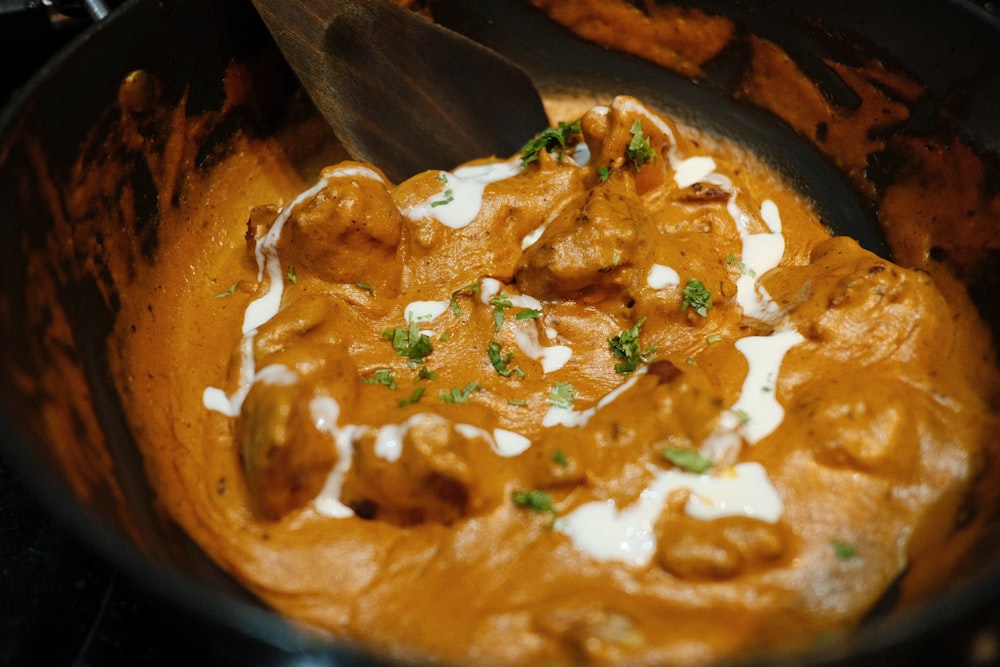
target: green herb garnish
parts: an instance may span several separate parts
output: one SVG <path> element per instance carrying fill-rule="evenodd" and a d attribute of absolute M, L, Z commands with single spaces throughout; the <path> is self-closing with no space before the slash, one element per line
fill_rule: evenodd
<path fill-rule="evenodd" d="M 530 509 L 533 513 L 551 512 L 555 512 L 554 505 L 550 495 L 544 491 L 535 489 L 530 491 L 518 490 L 512 491 L 512 502 L 518 507 Z"/>
<path fill-rule="evenodd" d="M 539 154 L 543 149 L 552 152 L 559 149 L 559 158 L 560 162 L 570 138 L 582 132 L 581 123 L 579 119 L 569 123 L 559 121 L 557 128 L 547 128 L 523 146 L 521 150 L 521 165 L 525 166 L 538 159 Z"/>
<path fill-rule="evenodd" d="M 712 345 L 718 343 L 722 341 L 722 337 L 719 335 L 711 335 L 705 338 L 706 344 Z"/>
<path fill-rule="evenodd" d="M 228 289 L 222 292 L 220 292 L 214 295 L 214 298 L 219 299 L 228 297 L 234 294 L 238 283 L 232 283 Z"/>
<path fill-rule="evenodd" d="M 598 175 L 599 183 L 605 183 L 609 177 L 612 169 L 608 166 L 602 166 L 598 168 Z"/>
<path fill-rule="evenodd" d="M 457 301 L 458 297 L 462 295 L 472 295 L 478 293 L 479 289 L 478 285 L 473 283 L 460 288 L 452 292 L 449 304 L 450 309 L 454 312 L 456 316 L 461 316 L 463 312 Z"/>
<path fill-rule="evenodd" d="M 756 277 L 756 272 L 741 260 L 738 259 L 734 253 L 730 253 L 726 260 L 726 265 L 734 265 L 738 267 L 742 275 L 747 275 L 751 277 Z"/>
<path fill-rule="evenodd" d="M 641 350 L 639 342 L 640 329 L 646 318 L 643 317 L 629 330 L 608 339 L 610 349 L 614 357 L 624 360 L 615 364 L 615 371 L 621 374 L 627 374 L 633 372 L 641 363 L 649 363 L 652 359 L 657 346 L 651 346 L 645 350 Z"/>
<path fill-rule="evenodd" d="M 711 293 L 701 281 L 696 279 L 689 279 L 683 289 L 683 295 L 681 307 L 681 311 L 685 311 L 689 307 L 702 317 L 707 317 L 707 310 L 712 309 Z"/>
<path fill-rule="evenodd" d="M 297 284 L 297 276 L 296 271 L 294 265 L 288 267 L 289 268 L 285 275 L 286 279 L 290 281 L 293 284 Z"/>
<path fill-rule="evenodd" d="M 569 461 L 567 457 L 561 450 L 557 449 L 553 453 L 551 457 L 552 461 L 559 465 L 564 467 L 568 465 Z"/>
<path fill-rule="evenodd" d="M 355 282 L 355 286 L 364 291 L 367 292 L 372 296 L 374 296 L 374 288 L 369 284 L 361 282 Z"/>
<path fill-rule="evenodd" d="M 550 403 L 557 408 L 570 409 L 573 407 L 575 396 L 575 389 L 571 383 L 565 382 L 559 382 L 553 387 L 548 396 Z"/>
<path fill-rule="evenodd" d="M 429 370 L 426 366 L 422 366 L 419 370 L 416 377 L 417 380 L 427 380 L 431 381 L 437 378 L 436 372 Z"/>
<path fill-rule="evenodd" d="M 526 309 L 518 312 L 515 316 L 515 320 L 520 321 L 531 319 L 536 319 L 541 316 L 543 311 L 539 309 Z"/>
<path fill-rule="evenodd" d="M 652 161 L 655 157 L 655 153 L 652 148 L 650 143 L 650 139 L 644 135 L 641 120 L 636 119 L 630 129 L 632 136 L 624 155 L 634 164 L 637 170 L 641 170 L 642 166 Z"/>
<path fill-rule="evenodd" d="M 502 327 L 505 315 L 504 310 L 513 306 L 509 297 L 504 292 L 490 298 L 489 304 L 494 305 L 493 316 L 495 327 L 495 331 L 499 331 Z"/>
<path fill-rule="evenodd" d="M 362 378 L 363 382 L 367 384 L 378 384 L 386 386 L 393 390 L 395 390 L 397 386 L 391 369 L 378 369 L 370 376 Z"/>
<path fill-rule="evenodd" d="M 831 540 L 831 545 L 833 548 L 836 555 L 839 559 L 846 560 L 853 558 L 857 555 L 856 549 L 848 543 L 838 539 Z"/>
<path fill-rule="evenodd" d="M 751 416 L 745 410 L 741 409 L 735 409 L 734 413 L 743 425 L 748 424 L 751 420 Z"/>
<path fill-rule="evenodd" d="M 438 396 L 441 401 L 447 403 L 463 403 L 468 401 L 473 391 L 480 389 L 479 383 L 472 381 L 463 388 L 454 387 L 446 391 L 444 390 L 440 391 Z"/>
<path fill-rule="evenodd" d="M 496 341 L 490 341 L 487 351 L 488 356 L 494 368 L 498 374 L 504 377 L 508 377 L 515 373 L 523 379 L 524 373 L 519 367 L 509 368 L 509 365 L 514 356 L 514 353 L 501 354 L 501 344 Z"/>
<path fill-rule="evenodd" d="M 421 361 L 433 351 L 433 347 L 428 336 L 420 332 L 417 322 L 413 321 L 408 326 L 382 330 L 382 337 L 391 341 L 396 353 L 407 358 L 412 361 Z"/>
<path fill-rule="evenodd" d="M 419 402 L 426 390 L 426 388 L 422 386 L 417 386 L 407 398 L 399 400 L 396 404 L 400 407 L 404 407 Z"/>
<path fill-rule="evenodd" d="M 710 469 L 714 464 L 712 460 L 693 450 L 674 446 L 668 446 L 663 449 L 662 454 L 669 462 L 686 471 L 696 473 L 703 473 Z"/>

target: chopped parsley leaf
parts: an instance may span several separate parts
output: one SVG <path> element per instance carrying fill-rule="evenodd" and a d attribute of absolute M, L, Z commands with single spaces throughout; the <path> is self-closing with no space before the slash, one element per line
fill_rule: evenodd
<path fill-rule="evenodd" d="M 542 315 L 542 310 L 538 309 L 526 309 L 518 312 L 515 316 L 515 320 L 520 321 L 531 319 L 536 319 Z"/>
<path fill-rule="evenodd" d="M 632 136 L 624 155 L 635 165 L 637 171 L 655 158 L 655 153 L 652 148 L 650 143 L 650 139 L 644 135 L 642 128 L 642 124 L 640 119 L 636 119 L 630 129 Z"/>
<path fill-rule="evenodd" d="M 603 166 L 598 168 L 598 175 L 599 183 L 605 183 L 609 177 L 612 169 L 608 166 Z"/>
<path fill-rule="evenodd" d="M 214 295 L 214 298 L 219 299 L 228 297 L 234 295 L 237 285 L 235 282 L 230 285 L 228 289 L 222 292 L 220 292 Z"/>
<path fill-rule="evenodd" d="M 463 403 L 468 401 L 473 391 L 480 389 L 479 383 L 472 381 L 463 388 L 454 387 L 446 391 L 444 390 L 440 391 L 438 396 L 441 401 L 447 403 Z"/>
<path fill-rule="evenodd" d="M 498 374 L 504 377 L 508 377 L 515 373 L 523 379 L 524 373 L 519 367 L 509 368 L 509 365 L 514 356 L 513 353 L 501 354 L 501 344 L 496 341 L 490 341 L 487 351 L 488 356 L 494 368 Z"/>
<path fill-rule="evenodd" d="M 575 396 L 575 389 L 571 383 L 565 382 L 559 382 L 553 387 L 548 396 L 550 403 L 557 408 L 570 409 L 573 407 Z"/>
<path fill-rule="evenodd" d="M 529 491 L 519 490 L 512 491 L 512 502 L 518 507 L 530 509 L 533 513 L 551 512 L 555 513 L 555 508 L 551 496 L 546 492 L 538 489 Z"/>
<path fill-rule="evenodd" d="M 552 461 L 561 466 L 566 466 L 570 463 L 567 457 L 561 450 L 557 449 L 553 453 L 551 457 Z"/>
<path fill-rule="evenodd" d="M 837 557 L 840 559 L 845 560 L 853 558 L 857 555 L 856 549 L 851 545 L 839 539 L 831 539 L 831 544 Z"/>
<path fill-rule="evenodd" d="M 297 284 L 297 276 L 294 265 L 291 265 L 288 270 L 285 277 L 293 284 Z"/>
<path fill-rule="evenodd" d="M 417 380 L 427 380 L 431 381 L 435 380 L 437 376 L 436 372 L 429 370 L 426 366 L 422 366 L 419 370 L 416 377 Z"/>
<path fill-rule="evenodd" d="M 707 317 L 707 310 L 712 309 L 711 292 L 700 280 L 694 279 L 689 279 L 683 289 L 683 296 L 681 306 L 681 311 L 685 311 L 690 307 L 699 315 L 703 317 Z"/>
<path fill-rule="evenodd" d="M 450 309 L 454 312 L 456 316 L 461 316 L 463 312 L 457 301 L 458 297 L 464 294 L 472 295 L 478 293 L 479 287 L 477 284 L 473 283 L 460 288 L 452 292 L 449 304 Z"/>
<path fill-rule="evenodd" d="M 581 133 L 582 129 L 580 119 L 569 123 L 563 121 L 559 122 L 557 128 L 547 128 L 523 146 L 521 150 L 521 165 L 526 166 L 537 159 L 542 150 L 552 151 L 559 150 L 558 159 L 561 161 L 570 137 Z"/>
<path fill-rule="evenodd" d="M 382 330 L 382 337 L 391 341 L 396 353 L 407 358 L 412 361 L 421 361 L 433 351 L 433 347 L 428 336 L 420 332 L 417 322 L 413 321 L 409 326 Z"/>
<path fill-rule="evenodd" d="M 355 282 L 355 286 L 364 291 L 367 292 L 372 296 L 374 296 L 374 288 L 369 284 L 361 282 Z"/>
<path fill-rule="evenodd" d="M 395 390 L 397 386 L 391 369 L 378 369 L 370 376 L 362 378 L 363 382 L 367 384 L 378 384 L 386 386 L 393 390 Z"/>
<path fill-rule="evenodd" d="M 715 463 L 709 458 L 694 450 L 672 446 L 668 446 L 663 449 L 662 454 L 669 462 L 682 469 L 688 472 L 699 473 L 703 473 L 710 469 Z"/>
<path fill-rule="evenodd" d="M 633 372 L 641 363 L 648 363 L 652 358 L 657 346 L 651 346 L 645 350 L 641 350 L 639 343 L 640 329 L 646 318 L 642 317 L 630 330 L 608 339 L 609 346 L 614 357 L 624 360 L 615 364 L 615 371 L 621 374 L 627 374 Z"/>
<path fill-rule="evenodd" d="M 399 400 L 396 404 L 400 407 L 404 407 L 419 402 L 426 390 L 426 388 L 422 386 L 417 386 L 407 398 Z"/>

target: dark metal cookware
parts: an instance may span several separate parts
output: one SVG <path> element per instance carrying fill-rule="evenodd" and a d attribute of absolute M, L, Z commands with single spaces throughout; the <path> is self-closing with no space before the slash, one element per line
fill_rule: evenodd
<path fill-rule="evenodd" d="M 125 75 L 142 69 L 160 82 L 163 103 L 175 104 L 186 94 L 188 113 L 216 110 L 223 103 L 223 72 L 234 59 L 247 63 L 252 85 L 248 111 L 219 126 L 209 141 L 222 142 L 239 124 L 261 133 L 273 132 L 301 110 L 302 94 L 249 2 L 234 0 L 135 0 L 86 33 L 42 71 L 5 111 L 0 124 L 0 341 L 0 439 L 5 453 L 52 509 L 102 553 L 159 595 L 172 599 L 232 640 L 265 644 L 315 664 L 378 664 L 378 659 L 351 648 L 323 642 L 264 609 L 200 552 L 158 508 L 108 373 L 105 340 L 115 316 L 115 301 L 102 295 L 93 281 L 59 276 L 57 294 L 73 335 L 55 339 L 31 295 L 34 285 L 32 255 L 43 252 L 54 214 L 43 180 L 58 193 L 88 136 L 101 131 Z M 831 98 L 850 106 L 851 92 L 820 58 L 861 52 L 891 62 L 927 87 L 902 131 L 955 133 L 975 148 L 987 166 L 987 188 L 1000 190 L 1000 20 L 969 2 L 794 2 L 782 0 L 709 1 L 684 3 L 732 17 L 742 34 L 754 33 L 781 45 Z M 698 83 L 646 62 L 582 42 L 518 0 L 433 0 L 428 3 L 438 21 L 497 50 L 521 65 L 542 90 L 592 89 L 635 94 L 747 144 L 773 158 L 816 201 L 821 214 L 877 252 L 890 254 L 873 206 L 809 141 L 763 110 L 734 99 L 735 75 L 746 55 L 739 42 L 711 63 Z M 944 643 L 958 651 L 956 663 L 989 649 L 987 632 L 1000 624 L 1000 538 L 981 546 L 965 577 L 920 607 L 891 614 L 878 613 L 852 637 L 811 653 L 775 658 L 783 664 L 912 664 Z M 998 247 L 982 247 L 969 288 L 997 338 L 1000 328 Z M 137 216 L 127 233 L 140 236 L 145 250 L 154 253 L 158 203 L 148 175 L 138 168 L 129 171 Z M 45 366 L 64 363 L 67 377 L 82 379 L 83 392 L 70 380 L 58 387 L 38 381 Z M 53 415 L 70 415 L 68 422 L 52 423 Z"/>

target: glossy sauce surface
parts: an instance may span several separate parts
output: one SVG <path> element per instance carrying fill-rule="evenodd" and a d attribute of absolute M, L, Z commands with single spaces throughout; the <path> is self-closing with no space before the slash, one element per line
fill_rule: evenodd
<path fill-rule="evenodd" d="M 996 419 L 988 405 L 998 379 L 982 332 L 954 325 L 969 315 L 969 303 L 943 297 L 926 273 L 897 267 L 845 238 L 831 238 L 805 202 L 769 170 L 736 148 L 686 137 L 671 120 L 627 96 L 589 110 L 568 142 L 526 163 L 518 156 L 421 174 L 401 184 L 388 183 L 376 166 L 345 162 L 324 169 L 315 183 L 302 182 L 275 143 L 242 137 L 229 157 L 188 188 L 174 223 L 163 226 L 156 264 L 137 278 L 116 327 L 120 388 L 165 507 L 207 552 L 266 602 L 296 620 L 398 656 L 430 655 L 460 663 L 557 664 L 623 661 L 699 664 L 747 650 L 809 641 L 853 626 L 903 570 L 953 531 Z"/>

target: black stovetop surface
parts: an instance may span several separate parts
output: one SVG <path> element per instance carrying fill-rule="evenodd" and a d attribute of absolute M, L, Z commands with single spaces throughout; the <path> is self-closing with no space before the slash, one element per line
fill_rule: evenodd
<path fill-rule="evenodd" d="M 59 520 L 24 484 L 7 462 L 0 458 L 0 667 L 32 667 L 141 665 L 151 667 L 185 665 L 235 667 L 330 664 L 314 656 L 291 656 L 249 641 L 238 645 L 215 634 L 210 626 L 146 588 L 100 556 Z M 56 29 L 42 20 L 40 10 L 14 17 L 7 8 L 13 4 L 0 0 L 0 109 L 10 100 L 12 94 L 87 22 L 79 18 L 60 22 Z M 997 631 L 968 628 L 908 665 L 915 666 L 1000 665 L 1000 642 Z M 987 624 L 988 628 L 1000 628 L 1000 612 Z M 23 5 L 37 8 L 43 3 L 23 0 Z"/>

